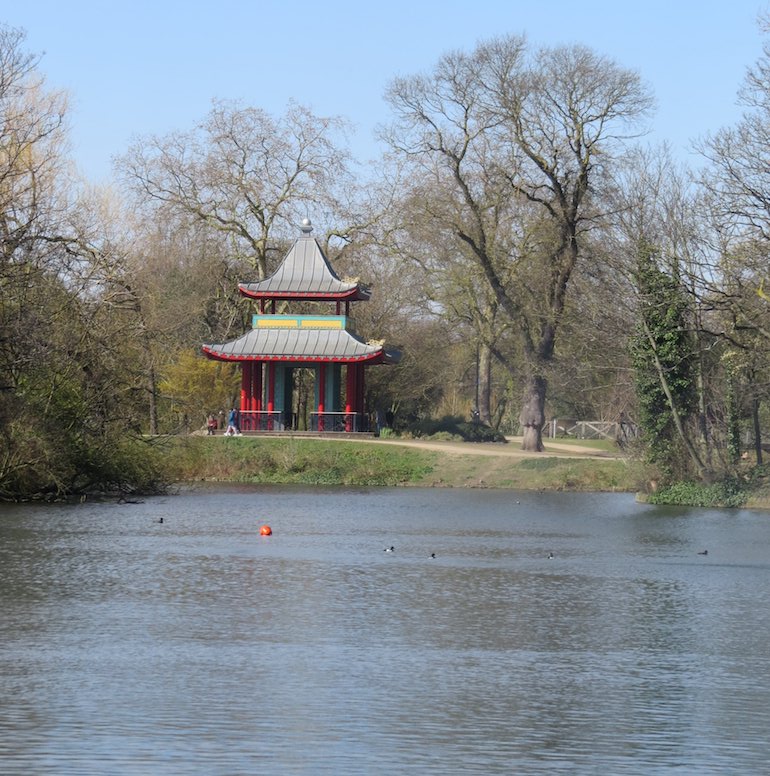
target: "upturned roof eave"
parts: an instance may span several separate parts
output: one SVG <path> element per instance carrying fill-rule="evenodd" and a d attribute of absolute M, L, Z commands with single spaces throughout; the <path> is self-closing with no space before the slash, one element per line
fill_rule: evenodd
<path fill-rule="evenodd" d="M 234 340 L 218 343 L 202 343 L 202 350 L 210 358 L 226 361 L 279 361 L 296 363 L 329 361 L 343 363 L 381 360 L 391 362 L 394 351 L 386 350 L 383 342 L 368 342 L 345 329 L 313 328 L 304 329 L 260 328 L 252 329 Z"/>
<path fill-rule="evenodd" d="M 381 349 L 374 353 L 345 356 L 310 354 L 291 355 L 287 354 L 230 354 L 220 352 L 209 346 L 203 345 L 202 350 L 207 357 L 213 360 L 235 363 L 256 362 L 309 363 L 368 363 L 372 364 L 389 363 L 397 363 L 390 360 L 390 354 Z"/>
<path fill-rule="evenodd" d="M 246 284 L 240 283 L 238 288 L 241 295 L 253 299 L 275 299 L 299 301 L 364 301 L 370 299 L 371 294 L 369 290 L 359 285 L 342 291 L 316 292 L 305 290 L 284 290 L 278 291 L 248 288 L 249 286 L 258 284 Z"/>

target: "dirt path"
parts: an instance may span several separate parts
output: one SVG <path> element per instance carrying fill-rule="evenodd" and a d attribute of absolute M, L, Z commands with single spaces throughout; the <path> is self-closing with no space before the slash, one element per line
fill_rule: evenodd
<path fill-rule="evenodd" d="M 572 444 L 562 444 L 549 440 L 545 444 L 545 452 L 539 454 L 521 450 L 522 437 L 507 437 L 509 444 L 491 443 L 460 443 L 422 440 L 418 439 L 383 439 L 379 438 L 371 440 L 372 444 L 391 445 L 397 445 L 437 451 L 458 455 L 465 455 L 522 458 L 533 457 L 546 457 L 550 456 L 587 459 L 599 459 L 603 460 L 616 458 L 621 456 L 608 452 L 598 451 L 594 448 Z"/>
<path fill-rule="evenodd" d="M 421 440 L 389 439 L 371 439 L 369 443 L 377 445 L 396 445 L 436 452 L 438 457 L 431 471 L 420 484 L 445 487 L 487 487 L 521 489 L 568 489 L 603 490 L 630 489 L 619 485 L 619 474 L 616 468 L 623 456 L 610 452 L 600 451 L 588 446 L 545 440 L 545 451 L 541 453 L 526 452 L 521 449 L 522 437 L 509 437 L 509 444 L 491 443 L 464 443 Z"/>

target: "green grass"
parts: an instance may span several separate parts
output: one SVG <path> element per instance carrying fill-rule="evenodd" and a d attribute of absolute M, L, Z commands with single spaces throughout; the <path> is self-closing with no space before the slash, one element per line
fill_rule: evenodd
<path fill-rule="evenodd" d="M 543 438 L 543 443 L 547 451 L 549 443 L 564 445 L 572 445 L 595 450 L 599 452 L 607 452 L 618 453 L 618 446 L 613 440 L 605 439 L 579 439 L 571 437 L 559 437 L 554 439 L 548 438 Z"/>
<path fill-rule="evenodd" d="M 487 456 L 419 449 L 414 447 L 347 440 L 242 437 L 232 438 L 191 436 L 166 438 L 162 446 L 166 480 L 176 482 L 243 482 L 259 484 L 299 484 L 303 485 L 480 487 L 539 490 L 644 492 L 653 477 L 642 463 L 616 458 L 603 459 L 544 455 L 536 457 Z M 744 473 L 741 477 L 710 485 L 679 483 L 646 495 L 645 500 L 661 503 L 701 506 L 738 506 L 743 504 L 767 508 L 770 503 L 770 469 L 763 467 Z"/>
<path fill-rule="evenodd" d="M 639 488 L 639 473 L 636 468 L 621 460 L 585 460 L 552 457 L 540 459 L 523 459 L 516 468 L 525 473 L 530 482 L 528 486 L 546 489 L 585 491 L 618 491 L 633 492 Z"/>
<path fill-rule="evenodd" d="M 315 439 L 243 437 L 232 438 L 192 436 L 170 439 L 165 452 L 167 478 L 172 481 L 246 482 L 260 484 L 341 485 L 350 486 L 399 486 L 406 485 L 590 491 L 636 491 L 639 485 L 638 471 L 624 461 L 552 457 L 516 459 L 506 456 L 460 455 L 397 445 L 380 445 L 367 442 Z"/>
<path fill-rule="evenodd" d="M 365 443 L 304 439 L 262 439 L 250 437 L 229 438 L 189 437 L 179 439 L 169 450 L 167 469 L 169 478 L 176 481 L 191 481 L 198 480 L 282 484 L 373 486 L 401 485 L 416 482 L 429 473 L 435 456 L 428 452 L 398 448 L 381 448 Z"/>
<path fill-rule="evenodd" d="M 538 458 L 524 459 L 518 464 L 521 469 L 541 472 L 560 467 L 564 467 L 565 463 L 563 459 L 552 457 L 546 457 L 544 458 Z"/>

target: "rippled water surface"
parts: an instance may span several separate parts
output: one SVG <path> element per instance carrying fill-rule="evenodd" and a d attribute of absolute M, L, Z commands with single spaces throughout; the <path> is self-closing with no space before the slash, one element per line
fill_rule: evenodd
<path fill-rule="evenodd" d="M 422 489 L 326 490 L 234 489 L 192 492 L 130 504 L 0 507 L 0 772 L 12 774 L 476 774 L 627 773 L 765 774 L 770 757 L 770 513 L 664 509 L 636 504 L 629 495 L 578 495 Z M 266 521 L 274 529 L 271 538 L 257 535 Z"/>

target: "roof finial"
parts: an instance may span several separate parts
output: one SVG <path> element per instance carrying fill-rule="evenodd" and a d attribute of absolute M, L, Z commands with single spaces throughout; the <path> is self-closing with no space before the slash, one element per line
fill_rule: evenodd
<path fill-rule="evenodd" d="M 312 231 L 312 224 L 309 218 L 306 217 L 302 220 L 300 228 L 304 235 L 309 235 Z"/>

